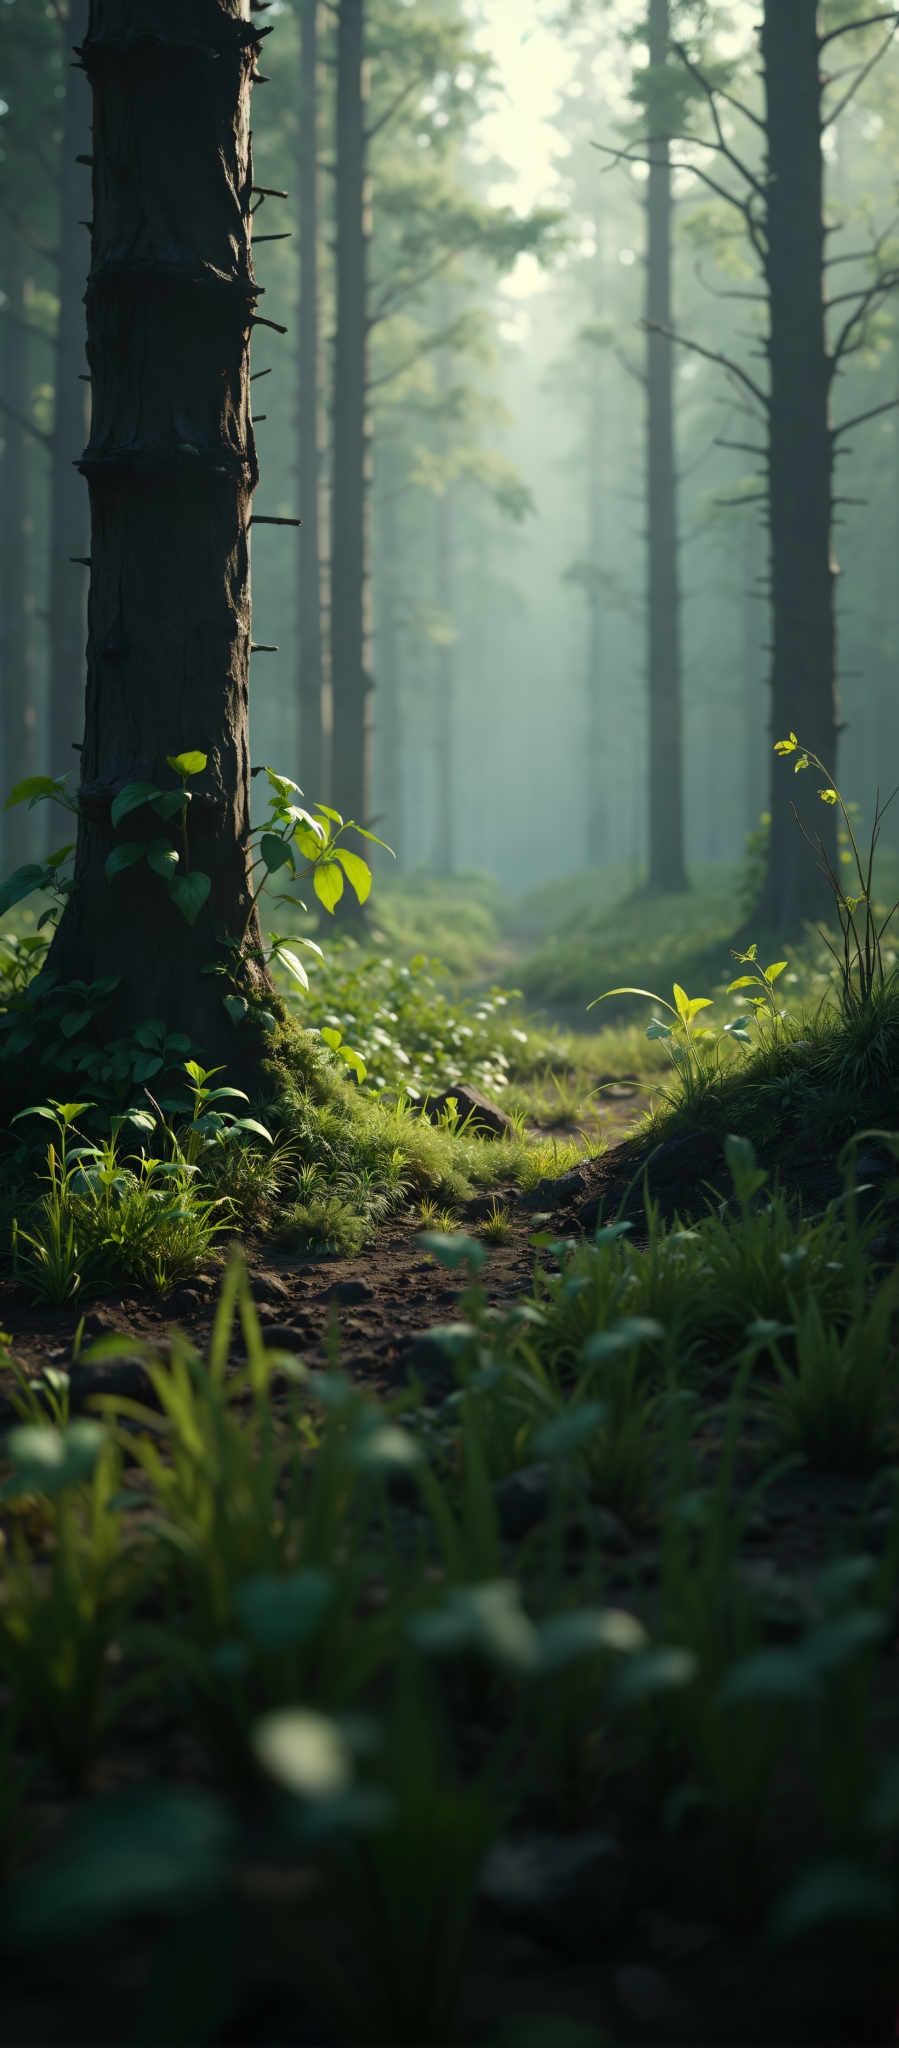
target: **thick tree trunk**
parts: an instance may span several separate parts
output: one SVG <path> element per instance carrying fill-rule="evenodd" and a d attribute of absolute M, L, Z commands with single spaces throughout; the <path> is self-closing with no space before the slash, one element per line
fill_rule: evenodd
<path fill-rule="evenodd" d="M 333 728 L 331 789 L 334 804 L 345 817 L 367 825 L 371 808 L 371 706 L 368 533 L 369 503 L 369 440 L 366 413 L 367 379 L 367 216 L 364 64 L 364 0 L 340 0 L 337 41 L 337 324 L 335 357 L 331 580 L 331 647 Z"/>
<path fill-rule="evenodd" d="M 87 299 L 88 353 L 93 385 L 92 428 L 81 466 L 89 482 L 92 527 L 86 710 L 75 887 L 51 949 L 49 968 L 62 981 L 119 975 L 113 1027 L 126 1030 L 152 1015 L 188 1035 L 200 1059 L 226 1062 L 230 1072 L 251 1073 L 258 1044 L 252 1025 L 234 1029 L 222 1006 L 228 983 L 205 971 L 226 961 L 221 935 L 260 946 L 247 877 L 249 810 L 248 691 L 250 636 L 249 511 L 258 473 L 249 404 L 250 329 L 258 290 L 251 263 L 249 212 L 252 183 L 250 84 L 258 38 L 245 0 L 92 0 L 83 58 L 93 90 L 93 231 Z M 188 814 L 189 870 L 211 876 L 211 891 L 193 926 L 177 911 L 162 880 L 144 861 L 108 881 L 104 861 L 121 840 L 178 839 L 178 818 L 168 827 L 146 808 L 132 813 L 118 832 L 111 825 L 111 802 L 127 782 L 176 785 L 166 756 L 197 748 L 209 757 Z M 246 992 L 269 985 L 256 961 L 244 973 Z"/>
<path fill-rule="evenodd" d="M 81 218 L 88 212 L 89 175 L 75 160 L 90 153 L 90 94 L 83 71 L 72 62 L 72 46 L 81 46 L 87 28 L 88 0 L 70 0 L 68 14 L 61 20 L 65 89 L 59 180 L 58 322 L 55 347 L 49 580 L 50 681 L 50 771 L 55 774 L 71 773 L 76 758 L 72 750 L 83 735 L 87 572 L 75 559 L 89 555 L 89 505 L 84 481 L 76 466 L 84 445 L 87 423 L 87 385 L 80 380 L 85 370 L 85 328 L 83 304 L 87 243 Z"/>
<path fill-rule="evenodd" d="M 651 99 L 647 212 L 647 360 L 648 416 L 647 451 L 649 677 L 649 889 L 670 893 L 687 888 L 683 843 L 681 664 L 676 477 L 673 408 L 673 346 L 666 334 L 654 330 L 671 328 L 672 202 L 669 140 L 655 131 Z M 650 0 L 648 27 L 650 68 L 661 69 L 669 56 L 670 0 Z"/>
<path fill-rule="evenodd" d="M 30 465 L 35 456 L 22 421 L 30 415 L 29 339 L 26 328 L 24 246 L 12 230 L 6 237 L 6 287 L 9 317 L 5 321 L 5 361 L 4 394 L 11 411 L 1 420 L 4 448 L 2 478 L 3 516 L 0 520 L 0 570 L 4 773 L 6 789 L 37 770 L 36 671 L 34 633 L 34 606 L 29 545 L 30 522 Z M 16 808 L 4 817 L 4 857 L 8 871 L 34 855 L 34 820 L 25 808 Z"/>
<path fill-rule="evenodd" d="M 761 37 L 767 110 L 767 278 L 770 314 L 770 399 L 769 500 L 773 625 L 771 684 L 771 740 L 778 740 L 794 730 L 836 774 L 837 741 L 835 567 L 831 552 L 833 445 L 828 412 L 832 367 L 825 339 L 822 126 L 816 0 L 766 0 Z M 817 800 L 817 785 L 805 776 L 794 782 L 789 764 L 772 755 L 770 852 L 758 916 L 761 926 L 784 933 L 828 912 L 832 898 L 792 817 L 790 799 L 798 801 L 808 828 L 820 832 L 832 860 L 836 858 L 836 814 Z"/>
<path fill-rule="evenodd" d="M 321 799 L 326 790 L 323 719 L 323 658 L 321 534 L 319 513 L 321 489 L 319 279 L 318 272 L 319 188 L 317 114 L 319 0 L 302 0 L 298 170 L 300 251 L 298 452 L 300 513 L 298 596 L 298 694 L 300 721 L 300 761 L 303 786 L 310 800 Z"/>

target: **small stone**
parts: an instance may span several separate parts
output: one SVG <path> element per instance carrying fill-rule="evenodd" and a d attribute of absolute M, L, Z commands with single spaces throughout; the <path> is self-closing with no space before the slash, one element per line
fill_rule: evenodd
<path fill-rule="evenodd" d="M 292 1350 L 301 1349 L 309 1340 L 310 1333 L 307 1328 L 302 1328 L 286 1323 L 270 1323 L 265 1325 L 264 1338 L 266 1346 Z"/>
<path fill-rule="evenodd" d="M 514 1135 L 515 1127 L 507 1113 L 469 1084 L 454 1084 L 443 1092 L 428 1097 L 423 1107 L 423 1113 L 432 1123 L 448 1110 L 451 1101 L 455 1101 L 459 1126 L 466 1124 L 468 1132 L 482 1135 L 486 1133 L 494 1137 Z"/>
<path fill-rule="evenodd" d="M 94 1309 L 85 1314 L 82 1325 L 82 1343 L 86 1343 L 102 1336 L 114 1333 L 119 1334 L 119 1325 L 113 1313 L 100 1309 Z"/>
<path fill-rule="evenodd" d="M 79 1410 L 94 1394 L 115 1395 L 158 1407 L 157 1396 L 145 1362 L 135 1357 L 122 1357 L 103 1360 L 96 1363 L 79 1363 L 72 1366 L 69 1373 L 69 1396 L 72 1409 Z"/>
<path fill-rule="evenodd" d="M 352 1305 L 373 1300 L 375 1296 L 375 1289 L 371 1284 L 361 1279 L 350 1278 L 334 1282 L 315 1297 L 318 1302 Z"/>

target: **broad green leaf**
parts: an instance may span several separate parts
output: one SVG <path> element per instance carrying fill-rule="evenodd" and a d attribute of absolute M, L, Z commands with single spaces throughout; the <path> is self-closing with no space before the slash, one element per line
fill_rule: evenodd
<path fill-rule="evenodd" d="M 312 832 L 320 847 L 327 843 L 329 835 L 326 827 L 307 810 L 300 806 L 292 805 L 287 808 L 285 815 L 297 828 L 307 826 Z"/>
<path fill-rule="evenodd" d="M 55 871 L 62 864 L 65 859 L 74 849 L 74 841 L 46 856 L 46 865 Z"/>
<path fill-rule="evenodd" d="M 69 1040 L 74 1037 L 87 1027 L 91 1020 L 93 1012 L 88 1009 L 66 1012 L 60 1020 L 60 1028 L 64 1037 Z"/>
<path fill-rule="evenodd" d="M 585 1401 L 568 1408 L 545 1424 L 534 1435 L 533 1448 L 542 1458 L 567 1458 L 585 1446 L 605 1424 L 608 1418 L 608 1407 L 604 1402 Z"/>
<path fill-rule="evenodd" d="M 348 1065 L 353 1072 L 360 1087 L 364 1082 L 367 1070 L 364 1063 L 358 1052 L 342 1043 L 338 1050 L 339 1057 Z"/>
<path fill-rule="evenodd" d="M 292 849 L 289 843 L 276 834 L 264 833 L 260 841 L 260 854 L 269 872 L 274 873 L 288 865 L 293 873 L 297 870 Z"/>
<path fill-rule="evenodd" d="M 235 1118 L 229 1129 L 236 1131 L 244 1131 L 260 1137 L 270 1144 L 273 1142 L 271 1134 L 258 1120 L 251 1118 Z"/>
<path fill-rule="evenodd" d="M 321 855 L 323 843 L 313 831 L 311 827 L 302 824 L 296 826 L 293 835 L 294 843 L 307 860 L 316 860 Z"/>
<path fill-rule="evenodd" d="M 757 976 L 744 975 L 734 980 L 731 984 L 727 985 L 727 994 L 744 988 L 751 988 L 757 990 L 759 986 L 759 981 Z"/>
<path fill-rule="evenodd" d="M 308 975 L 302 964 L 288 948 L 279 945 L 274 950 L 274 956 L 300 984 L 304 989 L 308 989 L 309 985 Z"/>
<path fill-rule="evenodd" d="M 147 850 L 145 842 L 124 842 L 114 847 L 104 863 L 107 880 L 111 880 L 119 873 L 132 866 L 142 859 Z"/>
<path fill-rule="evenodd" d="M 53 1863 L 24 1874 L 15 1896 L 15 1927 L 31 1941 L 46 1944 L 80 1929 L 94 1933 L 99 1924 L 149 1912 L 163 1916 L 185 1912 L 227 1885 L 230 1862 L 235 1853 L 234 1826 L 224 1802 L 210 1794 L 180 1788 L 157 1781 L 102 1794 L 79 1808 L 54 1846 Z"/>
<path fill-rule="evenodd" d="M 245 998 L 235 995 L 227 995 L 223 1000 L 223 1004 L 232 1023 L 236 1025 L 242 1022 L 248 1012 L 248 1004 Z"/>
<path fill-rule="evenodd" d="M 168 819 L 185 809 L 191 800 L 190 792 L 183 789 L 160 791 L 151 801 L 151 807 L 162 819 Z"/>
<path fill-rule="evenodd" d="M 168 883 L 169 893 L 174 903 L 189 924 L 193 925 L 210 893 L 211 883 L 209 875 L 195 869 L 190 875 L 176 876 Z"/>
<path fill-rule="evenodd" d="M 576 1610 L 555 1615 L 538 1626 L 538 1635 L 541 1670 L 549 1671 L 565 1668 L 578 1658 L 608 1649 L 624 1655 L 648 1648 L 649 1639 L 642 1623 L 626 1610 L 609 1608 Z"/>
<path fill-rule="evenodd" d="M 712 999 L 702 998 L 689 998 L 679 984 L 674 984 L 674 993 L 678 1014 L 685 1026 L 689 1026 L 696 1014 L 704 1008 L 712 1006 Z"/>
<path fill-rule="evenodd" d="M 313 876 L 313 886 L 316 894 L 327 911 L 333 912 L 344 891 L 344 878 L 341 868 L 334 862 L 327 862 L 315 868 Z"/>
<path fill-rule="evenodd" d="M 769 966 L 765 971 L 767 979 L 772 982 L 787 968 L 788 961 L 779 961 Z"/>
<path fill-rule="evenodd" d="M 342 1032 L 338 1029 L 331 1027 L 322 1027 L 320 1031 L 320 1035 L 323 1040 L 331 1049 L 336 1051 L 340 1045 L 342 1040 Z"/>
<path fill-rule="evenodd" d="M 241 1581 L 234 1590 L 233 1605 L 237 1621 L 256 1646 L 266 1651 L 282 1652 L 307 1642 L 319 1627 L 333 1598 L 333 1581 L 329 1573 L 317 1567 L 306 1567 L 282 1576 L 259 1572 Z"/>
<path fill-rule="evenodd" d="M 30 893 L 47 885 L 48 881 L 53 880 L 52 871 L 42 865 L 28 863 L 15 870 L 0 887 L 0 915 L 4 914 Z"/>
<path fill-rule="evenodd" d="M 335 851 L 335 858 L 340 864 L 360 903 L 364 903 L 370 894 L 372 883 L 372 873 L 366 862 L 359 856 L 339 846 Z"/>
<path fill-rule="evenodd" d="M 657 1040 L 670 1038 L 674 1035 L 673 1029 L 661 1020 L 653 1019 L 646 1028 L 645 1035 L 648 1040 Z"/>
<path fill-rule="evenodd" d="M 608 1329 L 594 1334 L 587 1340 L 584 1350 L 585 1359 L 592 1364 L 600 1361 L 607 1357 L 621 1355 L 644 1343 L 657 1341 L 664 1336 L 663 1325 L 654 1318 L 635 1316 L 622 1318 Z"/>
<path fill-rule="evenodd" d="M 147 854 L 148 864 L 153 871 L 161 875 L 167 880 L 172 877 L 180 865 L 180 855 L 168 841 L 160 838 L 152 842 Z"/>
<path fill-rule="evenodd" d="M 113 801 L 110 814 L 112 826 L 116 828 L 129 813 L 140 808 L 162 793 L 156 784 L 145 781 L 126 784 Z"/>
<path fill-rule="evenodd" d="M 5 1489 L 5 1493 L 39 1492 L 53 1497 L 68 1486 L 81 1484 L 89 1478 L 100 1452 L 107 1440 L 107 1431 L 99 1422 L 84 1418 L 71 1423 L 63 1430 L 41 1425 L 21 1425 L 10 1430 L 5 1439 L 5 1452 L 14 1465 L 14 1476 Z"/>
<path fill-rule="evenodd" d="M 316 803 L 315 808 L 318 811 L 325 817 L 336 823 L 341 830 L 344 824 L 344 820 L 341 814 L 336 810 L 321 803 Z"/>
<path fill-rule="evenodd" d="M 4 811 L 24 801 L 28 801 L 30 807 L 42 799 L 53 798 L 64 792 L 68 777 L 58 779 L 47 776 L 34 776 L 23 779 L 13 787 L 4 805 Z"/>
<path fill-rule="evenodd" d="M 168 764 L 177 775 L 184 777 L 189 777 L 202 773 L 207 765 L 207 754 L 196 750 L 189 750 L 174 756 L 166 756 Z"/>
<path fill-rule="evenodd" d="M 282 801 L 287 801 L 290 793 L 303 794 L 298 785 L 289 778 L 283 776 L 264 764 L 259 765 L 251 771 L 252 776 L 265 773 L 272 788 Z"/>
<path fill-rule="evenodd" d="M 353 830 L 359 836 L 366 840 L 379 846 L 396 858 L 395 851 L 385 842 L 372 832 L 353 822 L 346 828 Z"/>

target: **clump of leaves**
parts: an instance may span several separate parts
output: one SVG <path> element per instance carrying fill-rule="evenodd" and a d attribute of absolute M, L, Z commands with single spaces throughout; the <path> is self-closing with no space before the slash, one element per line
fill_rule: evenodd
<path fill-rule="evenodd" d="M 810 833 L 803 824 L 795 804 L 790 805 L 797 823 L 832 891 L 842 938 L 842 957 L 824 933 L 820 933 L 836 961 L 840 977 L 840 1005 L 845 1018 L 853 1018 L 868 1008 L 875 992 L 883 989 L 885 977 L 881 941 L 899 906 L 898 900 L 882 919 L 875 910 L 872 896 L 874 861 L 884 815 L 899 791 L 899 785 L 883 804 L 877 789 L 868 851 L 863 855 L 857 841 L 850 810 L 834 779 L 819 757 L 790 731 L 788 738 L 775 743 L 774 753 L 786 757 L 797 755 L 793 770 L 797 774 L 813 765 L 825 778 L 825 786 L 817 791 L 823 803 L 840 809 L 857 877 L 857 893 L 847 895 L 820 833 Z"/>

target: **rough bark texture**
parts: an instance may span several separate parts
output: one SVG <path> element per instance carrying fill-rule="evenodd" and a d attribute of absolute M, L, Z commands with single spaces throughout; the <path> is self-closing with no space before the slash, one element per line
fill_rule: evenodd
<path fill-rule="evenodd" d="M 647 456 L 649 674 L 649 888 L 654 891 L 680 891 L 687 887 L 683 842 L 681 668 L 676 477 L 673 410 L 673 346 L 666 334 L 654 330 L 671 328 L 672 209 L 670 142 L 654 132 L 650 109 L 649 168 L 647 208 L 647 363 L 648 409 Z M 670 0 L 650 0 L 648 26 L 650 68 L 663 68 L 669 54 Z"/>
<path fill-rule="evenodd" d="M 390 844 L 401 866 L 403 855 L 403 814 L 404 810 L 400 610 L 402 605 L 401 555 L 397 503 L 401 473 L 388 440 L 379 450 L 379 480 L 378 544 L 384 567 L 379 579 L 379 610 L 376 647 L 379 678 L 374 769 L 376 777 L 378 820 L 375 830 Z"/>
<path fill-rule="evenodd" d="M 314 801 L 325 796 L 327 779 L 324 747 L 321 529 L 319 515 L 321 482 L 319 285 L 318 272 L 319 190 L 317 111 L 319 0 L 302 0 L 298 170 L 300 245 L 298 447 L 300 514 L 298 596 L 298 686 L 301 776 L 306 795 Z"/>
<path fill-rule="evenodd" d="M 794 730 L 836 774 L 837 720 L 832 503 L 833 443 L 828 416 L 832 366 L 825 340 L 822 129 L 816 0 L 766 0 L 761 37 L 767 110 L 767 276 L 770 316 L 770 397 L 769 498 L 772 594 L 771 741 Z M 769 929 L 785 932 L 828 911 L 830 894 L 790 812 L 791 797 L 800 804 L 807 827 L 820 832 L 832 859 L 836 854 L 836 815 L 819 801 L 809 776 L 793 781 L 791 765 L 772 755 L 770 859 L 757 918 Z"/>
<path fill-rule="evenodd" d="M 331 644 L 333 731 L 331 788 L 334 804 L 344 816 L 366 826 L 371 811 L 371 703 L 368 538 L 369 498 L 369 443 L 366 414 L 367 360 L 367 244 L 365 102 L 363 86 L 364 0 L 340 0 L 337 48 L 337 325 L 335 358 L 331 581 Z"/>
<path fill-rule="evenodd" d="M 88 556 L 90 527 L 87 489 L 76 465 L 83 449 L 87 427 L 87 385 L 81 380 L 86 368 L 85 348 L 84 291 L 88 244 L 82 221 L 89 211 L 90 173 L 75 160 L 90 153 L 90 94 L 84 72 L 72 62 L 72 47 L 81 45 L 87 28 L 88 0 L 70 0 L 68 14 L 59 22 L 64 64 L 65 95 L 59 175 L 58 320 L 55 344 L 49 583 L 50 686 L 50 773 L 72 773 L 76 757 L 72 748 L 82 740 L 84 717 L 87 570 L 73 558 Z M 55 820 L 50 835 L 59 832 Z"/>
<path fill-rule="evenodd" d="M 91 436 L 81 464 L 90 489 L 91 553 L 86 712 L 75 888 L 51 950 L 48 967 L 61 981 L 120 975 L 114 1026 L 121 1031 L 152 1015 L 188 1034 L 199 1055 L 248 1073 L 256 1046 L 251 1026 L 236 1032 L 222 1009 L 223 981 L 202 971 L 225 958 L 218 941 L 222 932 L 260 944 L 247 879 L 250 602 L 249 520 L 257 467 L 249 404 L 250 327 L 258 290 L 251 264 L 249 213 L 251 185 L 250 85 L 258 36 L 249 21 L 249 0 L 92 0 L 83 58 L 93 92 L 93 232 L 86 304 L 93 405 Z M 139 779 L 174 787 L 166 756 L 195 747 L 209 756 L 189 812 L 190 868 L 211 875 L 212 893 L 192 928 L 172 905 L 163 882 L 144 862 L 108 882 L 103 863 L 119 841 L 179 835 L 147 810 L 136 811 L 114 832 L 109 807 L 122 785 Z M 257 965 L 253 985 L 267 980 Z"/>
<path fill-rule="evenodd" d="M 6 288 L 10 316 L 5 322 L 5 394 L 12 411 L 1 420 L 4 445 L 2 477 L 3 516 L 0 520 L 0 571 L 3 727 L 5 795 L 12 784 L 37 771 L 36 744 L 34 601 L 30 583 L 29 541 L 29 455 L 26 432 L 20 422 L 30 415 L 29 339 L 25 326 L 25 271 L 23 243 L 13 230 L 6 235 Z M 34 822 L 25 808 L 16 808 L 4 817 L 4 856 L 9 870 L 34 854 Z"/>
<path fill-rule="evenodd" d="M 587 745 L 586 834 L 586 858 L 588 866 L 599 867 L 607 857 L 609 846 L 608 798 L 606 763 L 608 740 L 607 708 L 603 701 L 603 603 L 599 577 L 604 558 L 604 512 L 606 489 L 604 466 L 604 359 L 597 354 L 592 362 L 588 426 L 587 523 L 587 561 L 594 573 L 586 585 L 587 621 L 585 662 L 586 730 Z M 597 293 L 596 318 L 601 317 L 600 297 Z M 597 240 L 599 244 L 600 226 L 597 220 Z"/>

